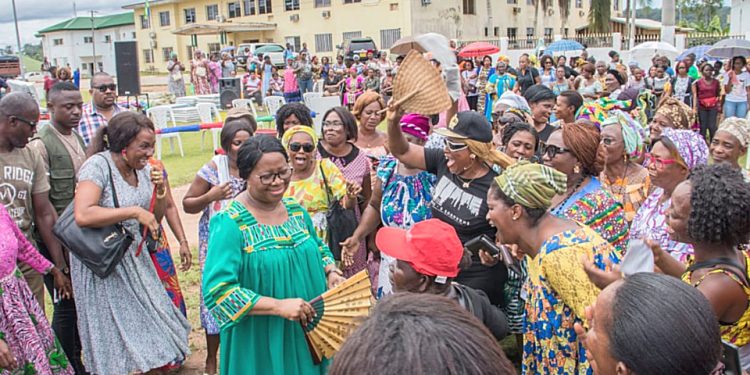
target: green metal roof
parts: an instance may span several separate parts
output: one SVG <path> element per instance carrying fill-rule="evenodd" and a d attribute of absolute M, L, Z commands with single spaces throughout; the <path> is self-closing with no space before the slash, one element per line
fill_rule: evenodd
<path fill-rule="evenodd" d="M 38 34 L 41 34 L 67 30 L 90 30 L 92 26 L 91 23 L 91 17 L 75 17 L 43 29 L 38 31 Z M 94 17 L 94 29 L 102 29 L 126 25 L 134 24 L 134 17 L 133 12 L 126 12 L 128 13 L 123 13 L 105 16 Z"/>

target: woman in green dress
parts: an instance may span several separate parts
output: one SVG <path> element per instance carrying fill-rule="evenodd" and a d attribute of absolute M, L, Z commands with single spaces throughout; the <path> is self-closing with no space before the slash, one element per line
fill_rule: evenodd
<path fill-rule="evenodd" d="M 220 374 L 324 374 L 328 363 L 314 364 L 300 322 L 310 322 L 316 313 L 308 301 L 344 280 L 342 273 L 335 265 L 330 251 L 317 235 L 307 212 L 293 200 L 283 198 L 292 174 L 287 155 L 280 141 L 268 136 L 257 136 L 246 141 L 239 150 L 237 160 L 240 177 L 247 180 L 247 189 L 236 197 L 226 208 L 211 219 L 209 241 L 203 284 L 204 298 L 208 309 L 221 327 L 221 345 Z"/>

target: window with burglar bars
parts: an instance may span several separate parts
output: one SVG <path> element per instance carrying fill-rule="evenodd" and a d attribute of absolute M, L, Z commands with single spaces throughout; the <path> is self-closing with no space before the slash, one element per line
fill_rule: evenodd
<path fill-rule="evenodd" d="M 299 10 L 300 8 L 300 1 L 298 0 L 285 0 L 285 10 L 288 11 Z"/>
<path fill-rule="evenodd" d="M 151 50 L 149 49 L 145 49 L 144 48 L 143 53 L 144 62 L 148 64 L 149 63 L 153 63 L 153 54 Z"/>
<path fill-rule="evenodd" d="M 268 14 L 272 13 L 272 5 L 271 0 L 258 0 L 258 14 Z"/>
<path fill-rule="evenodd" d="M 255 15 L 255 0 L 245 0 L 243 1 L 244 5 L 244 15 L 246 16 L 251 15 Z"/>
<path fill-rule="evenodd" d="M 141 29 L 148 29 L 150 26 L 149 18 L 144 15 L 140 15 L 141 27 Z"/>
<path fill-rule="evenodd" d="M 386 29 L 384 30 L 380 30 L 380 36 L 381 42 L 380 49 L 389 49 L 397 41 L 401 38 L 401 34 L 400 29 Z"/>
<path fill-rule="evenodd" d="M 475 0 L 463 0 L 463 14 L 468 15 L 472 15 L 476 14 L 475 4 Z"/>
<path fill-rule="evenodd" d="M 219 43 L 208 43 L 208 50 L 209 54 L 218 53 L 220 52 L 221 48 L 221 44 Z"/>
<path fill-rule="evenodd" d="M 164 47 L 166 48 L 162 48 L 163 60 L 165 61 L 169 61 L 171 57 L 172 51 L 173 53 L 173 48 L 171 47 Z"/>
<path fill-rule="evenodd" d="M 325 34 L 315 34 L 315 48 L 318 53 L 323 52 L 330 52 L 333 50 L 332 33 Z"/>
<path fill-rule="evenodd" d="M 329 7 L 331 4 L 331 0 L 315 0 L 314 6 L 317 8 L 320 7 Z"/>
<path fill-rule="evenodd" d="M 285 42 L 291 44 L 293 48 L 293 51 L 299 51 L 301 47 L 301 40 L 300 36 L 287 36 L 289 37 L 285 37 Z"/>
<path fill-rule="evenodd" d="M 214 4 L 215 5 L 210 5 L 206 6 L 206 19 L 210 21 L 211 20 L 215 20 L 217 19 L 219 14 L 218 5 Z"/>
<path fill-rule="evenodd" d="M 240 3 L 238 2 L 232 2 L 228 3 L 228 18 L 236 18 L 241 16 L 241 12 Z"/>
<path fill-rule="evenodd" d="M 185 22 L 186 24 L 191 23 L 195 23 L 196 21 L 196 13 L 195 8 L 191 8 L 187 9 L 184 9 L 185 18 Z"/>
<path fill-rule="evenodd" d="M 358 31 L 354 32 L 344 32 L 342 35 L 344 43 L 345 42 L 356 38 L 360 38 L 362 37 L 362 33 L 361 31 Z"/>
<path fill-rule="evenodd" d="M 160 22 L 160 26 L 164 27 L 165 26 L 170 26 L 170 16 L 168 11 L 164 12 L 160 12 L 159 14 Z"/>

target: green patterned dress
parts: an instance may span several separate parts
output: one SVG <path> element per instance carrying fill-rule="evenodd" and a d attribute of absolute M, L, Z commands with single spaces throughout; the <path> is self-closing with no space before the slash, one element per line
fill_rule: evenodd
<path fill-rule="evenodd" d="M 310 217 L 302 207 L 291 199 L 283 199 L 288 213 L 288 220 L 280 225 L 266 225 L 258 223 L 252 215 L 241 203 L 234 201 L 221 212 L 211 219 L 209 242 L 203 282 L 204 299 L 207 307 L 221 328 L 221 374 L 322 374 L 326 373 L 327 361 L 320 365 L 314 365 L 300 323 L 275 316 L 248 315 L 257 302 L 263 296 L 279 299 L 292 298 L 312 299 L 326 290 L 325 266 L 334 262 L 328 248 L 317 236 Z"/>

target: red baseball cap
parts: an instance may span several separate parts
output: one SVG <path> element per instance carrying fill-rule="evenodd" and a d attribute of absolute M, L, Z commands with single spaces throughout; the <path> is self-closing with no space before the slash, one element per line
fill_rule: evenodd
<path fill-rule="evenodd" d="M 378 231 L 376 237 L 376 245 L 382 252 L 399 260 L 406 261 L 419 273 L 430 276 L 456 277 L 459 271 L 459 264 L 464 252 L 464 248 L 458 236 L 454 227 L 438 219 L 429 219 L 415 224 L 408 230 L 385 227 Z"/>

